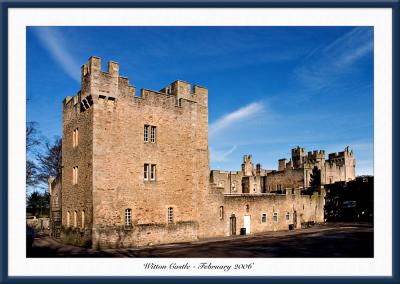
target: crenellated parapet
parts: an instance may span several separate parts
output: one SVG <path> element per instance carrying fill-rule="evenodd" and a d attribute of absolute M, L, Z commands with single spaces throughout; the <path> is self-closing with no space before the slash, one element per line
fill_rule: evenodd
<path fill-rule="evenodd" d="M 347 146 L 343 151 L 336 153 L 331 153 L 328 155 L 328 159 L 327 161 L 331 166 L 335 165 L 340 166 L 342 166 L 346 164 L 346 161 L 354 161 L 354 154 L 352 150 L 351 150 L 349 146 Z"/>
<path fill-rule="evenodd" d="M 140 106 L 154 106 L 181 112 L 186 110 L 190 111 L 195 103 L 200 107 L 208 108 L 208 90 L 207 88 L 191 84 L 181 80 L 177 80 L 161 90 L 157 91 L 146 89 L 141 89 L 138 95 L 135 86 L 131 85 L 128 78 L 119 75 L 119 63 L 109 60 L 106 72 L 102 70 L 101 58 L 93 56 L 81 67 L 81 89 L 75 96 L 66 98 L 63 102 L 63 109 L 68 110 L 73 109 L 78 112 L 90 108 L 92 104 L 99 104 L 112 108 L 118 105 L 120 100 Z"/>
<path fill-rule="evenodd" d="M 309 164 L 319 164 L 321 165 L 325 160 L 325 151 L 323 150 L 313 150 L 315 151 L 310 151 L 308 152 L 306 162 Z"/>

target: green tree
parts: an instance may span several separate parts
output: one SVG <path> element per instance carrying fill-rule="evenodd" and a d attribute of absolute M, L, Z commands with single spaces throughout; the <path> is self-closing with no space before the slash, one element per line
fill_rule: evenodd
<path fill-rule="evenodd" d="M 44 215 L 43 214 L 44 212 L 48 213 L 49 208 L 50 196 L 48 192 L 41 193 L 37 191 L 33 191 L 27 198 L 27 206 L 30 211 L 36 216 L 38 215 L 39 217 Z"/>
<path fill-rule="evenodd" d="M 316 167 L 318 166 L 314 166 L 314 167 L 310 176 L 310 187 L 311 187 L 315 188 L 320 186 L 321 184 L 321 171 Z"/>

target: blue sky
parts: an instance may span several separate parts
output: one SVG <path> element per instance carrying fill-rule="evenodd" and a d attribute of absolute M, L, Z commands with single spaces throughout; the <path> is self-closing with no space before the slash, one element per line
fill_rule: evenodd
<path fill-rule="evenodd" d="M 57 135 L 61 136 L 61 103 L 64 98 L 75 94 L 80 88 L 80 67 L 92 55 L 102 57 L 104 70 L 109 59 L 120 63 L 120 74 L 129 78 L 130 82 L 137 87 L 158 90 L 176 80 L 180 79 L 209 88 L 209 140 L 211 164 L 212 169 L 240 170 L 243 154 L 253 154 L 253 163 L 261 163 L 264 168 L 277 169 L 277 159 L 290 157 L 290 149 L 299 145 L 307 150 L 324 149 L 329 153 L 343 150 L 346 145 L 351 146 L 357 158 L 357 174 L 373 174 L 373 29 L 369 27 L 30 27 L 27 31 L 27 96 L 30 100 L 27 104 L 27 120 L 38 122 L 41 133 L 51 139 Z"/>

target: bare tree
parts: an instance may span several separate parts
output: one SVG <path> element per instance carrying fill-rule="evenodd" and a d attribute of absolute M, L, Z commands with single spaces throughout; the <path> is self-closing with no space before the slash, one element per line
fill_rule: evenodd
<path fill-rule="evenodd" d="M 26 129 L 26 186 L 33 186 L 39 183 L 39 180 L 37 179 L 38 169 L 36 162 L 32 158 L 37 152 L 37 148 L 40 144 L 40 140 L 38 136 L 37 123 L 35 122 L 27 122 Z"/>
<path fill-rule="evenodd" d="M 42 182 L 47 182 L 49 176 L 54 176 L 54 177 L 58 176 L 61 171 L 62 163 L 62 141 L 60 137 L 56 137 L 53 144 L 48 141 L 44 144 L 45 148 L 44 152 L 37 155 L 38 165 L 39 165 L 38 170 L 38 180 Z"/>

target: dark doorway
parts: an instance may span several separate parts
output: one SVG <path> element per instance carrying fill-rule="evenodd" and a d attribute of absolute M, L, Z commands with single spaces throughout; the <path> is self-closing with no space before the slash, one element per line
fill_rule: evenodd
<path fill-rule="evenodd" d="M 236 235 L 236 218 L 234 214 L 232 214 L 230 218 L 230 235 Z"/>

